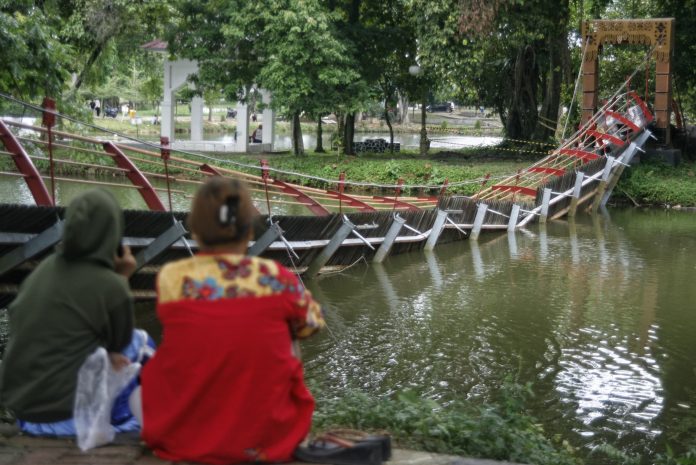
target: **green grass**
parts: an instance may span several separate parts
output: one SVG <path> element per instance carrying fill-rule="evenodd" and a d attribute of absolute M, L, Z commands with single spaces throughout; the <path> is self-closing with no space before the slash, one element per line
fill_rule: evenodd
<path fill-rule="evenodd" d="M 257 166 L 261 157 L 267 159 L 271 167 L 281 170 L 303 173 L 326 179 L 337 180 L 341 172 L 345 172 L 347 181 L 392 185 L 396 184 L 401 177 L 406 185 L 442 185 L 447 178 L 449 184 L 466 180 L 478 180 L 490 173 L 492 177 L 511 175 L 528 163 L 514 160 L 498 160 L 474 161 L 449 153 L 445 153 L 424 159 L 414 152 L 402 153 L 393 158 L 387 154 L 355 157 L 349 156 L 337 156 L 335 152 L 327 154 L 311 153 L 303 157 L 288 155 L 249 156 L 234 157 L 234 160 Z M 449 193 L 473 195 L 481 189 L 481 182 L 476 182 L 448 189 Z M 327 187 L 323 182 L 290 175 L 280 175 L 284 181 L 307 184 L 317 187 Z M 328 187 L 334 189 L 336 185 Z"/>
<path fill-rule="evenodd" d="M 674 452 L 669 446 L 650 457 L 642 457 L 624 452 L 610 444 L 595 444 L 591 450 L 574 448 L 562 435 L 547 433 L 535 418 L 526 412 L 524 406 L 533 395 L 532 384 L 520 385 L 507 380 L 502 384 L 499 397 L 495 403 L 480 404 L 465 400 L 454 400 L 445 404 L 423 397 L 412 391 L 404 391 L 388 397 L 371 397 L 361 392 L 351 391 L 328 397 L 314 385 L 312 390 L 317 398 L 317 408 L 314 415 L 313 430 L 319 432 L 340 428 L 353 428 L 368 431 L 385 431 L 391 434 L 398 447 L 439 453 L 541 465 L 580 465 L 592 463 L 619 465 L 696 465 L 696 445 L 682 452 Z"/>
<path fill-rule="evenodd" d="M 574 465 L 582 463 L 575 450 L 560 438 L 552 438 L 548 436 L 534 418 L 525 413 L 523 406 L 524 401 L 531 393 L 530 387 L 508 384 L 503 390 L 505 394 L 500 405 L 477 405 L 464 401 L 452 401 L 446 405 L 421 397 L 412 391 L 406 391 L 389 398 L 373 398 L 358 392 L 349 392 L 337 398 L 318 401 L 313 427 L 316 432 L 338 427 L 345 427 L 376 431 L 388 431 L 400 447 L 433 452 L 544 465 Z"/>
<path fill-rule="evenodd" d="M 626 169 L 617 186 L 616 195 L 629 196 L 640 205 L 683 206 L 696 206 L 696 164 L 691 162 L 681 164 L 677 167 L 673 167 L 660 163 L 645 163 Z"/>

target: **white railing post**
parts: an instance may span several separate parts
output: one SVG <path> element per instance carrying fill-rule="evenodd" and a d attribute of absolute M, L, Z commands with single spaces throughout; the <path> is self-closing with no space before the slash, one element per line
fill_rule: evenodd
<path fill-rule="evenodd" d="M 480 234 L 483 224 L 484 219 L 488 209 L 488 205 L 481 203 L 478 207 L 477 213 L 475 219 L 470 237 L 473 240 L 477 240 Z"/>
<path fill-rule="evenodd" d="M 568 214 L 569 217 L 574 217 L 576 214 L 578 204 L 580 197 L 585 174 L 578 171 L 576 174 L 576 178 L 569 209 Z"/>
<path fill-rule="evenodd" d="M 552 190 L 549 188 L 545 188 L 543 192 L 542 203 L 542 207 L 541 209 L 539 223 L 546 223 L 548 217 L 549 205 L 551 198 Z"/>

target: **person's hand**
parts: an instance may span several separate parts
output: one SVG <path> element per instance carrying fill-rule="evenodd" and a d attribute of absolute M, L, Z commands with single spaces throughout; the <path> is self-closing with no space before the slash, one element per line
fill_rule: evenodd
<path fill-rule="evenodd" d="M 116 352 L 109 352 L 108 354 L 110 362 L 112 367 L 115 371 L 119 371 L 129 365 L 130 365 L 131 361 L 124 355 L 120 353 Z"/>
<path fill-rule="evenodd" d="M 116 273 L 120 274 L 126 278 L 130 278 L 135 271 L 136 267 L 136 262 L 135 258 L 132 254 L 129 246 L 123 244 L 122 248 L 123 252 L 120 256 L 116 253 L 114 260 L 114 266 Z"/>

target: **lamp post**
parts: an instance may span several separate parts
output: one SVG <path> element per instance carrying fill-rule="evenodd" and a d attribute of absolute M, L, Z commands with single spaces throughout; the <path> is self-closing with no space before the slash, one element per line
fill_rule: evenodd
<path fill-rule="evenodd" d="M 426 156 L 428 152 L 429 148 L 429 140 L 427 139 L 426 122 L 426 102 L 427 100 L 425 87 L 423 90 L 423 96 L 421 106 L 421 120 L 420 141 L 419 145 L 420 151 L 420 156 Z M 409 74 L 418 77 L 421 73 L 421 69 L 419 65 L 410 65 L 409 68 Z"/>

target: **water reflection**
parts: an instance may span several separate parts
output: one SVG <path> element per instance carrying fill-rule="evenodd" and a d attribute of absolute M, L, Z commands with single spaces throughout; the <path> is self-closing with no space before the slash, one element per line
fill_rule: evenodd
<path fill-rule="evenodd" d="M 436 135 L 432 137 L 431 148 L 460 149 L 466 147 L 487 146 L 500 144 L 504 138 L 492 136 L 466 136 Z M 402 148 L 413 149 L 419 147 L 420 139 L 420 133 L 394 133 L 394 142 L 401 144 Z M 289 134 L 276 133 L 274 140 L 274 150 L 290 150 L 292 146 L 292 140 Z M 358 132 L 354 138 L 355 142 L 360 142 L 370 139 L 383 139 L 387 142 L 391 141 L 389 132 L 382 132 L 362 133 Z M 302 138 L 304 148 L 312 150 L 316 147 L 317 139 L 315 133 L 303 132 Z M 210 141 L 230 143 L 236 142 L 233 133 L 224 135 L 206 135 L 205 139 Z M 322 138 L 322 142 L 325 149 L 331 147 L 331 141 L 332 133 L 325 131 Z"/>
<path fill-rule="evenodd" d="M 61 177 L 64 179 L 56 181 L 55 188 L 55 193 L 58 205 L 66 206 L 73 198 L 87 189 L 97 187 L 93 184 L 95 180 L 101 183 L 98 187 L 110 191 L 124 208 L 133 209 L 148 210 L 147 205 L 137 189 L 127 179 L 110 177 L 99 177 L 87 179 Z M 23 178 L 0 178 L 0 198 L 2 202 L 35 205 L 34 199 Z M 189 211 L 191 200 L 198 184 L 172 182 L 172 206 L 175 211 Z M 310 213 L 306 207 L 300 205 L 287 203 L 287 197 L 270 194 L 271 210 L 274 215 L 306 215 Z M 169 209 L 169 203 L 165 180 L 149 180 L 156 190 L 157 195 L 165 207 Z M 264 214 L 268 212 L 267 202 L 263 192 L 253 192 L 252 197 L 257 210 Z M 45 179 L 47 190 L 51 190 L 50 181 Z"/>
<path fill-rule="evenodd" d="M 518 254 L 517 247 L 517 237 L 515 232 L 514 231 L 510 231 L 507 235 L 508 241 L 508 246 L 511 260 L 512 259 L 516 259 Z"/>

